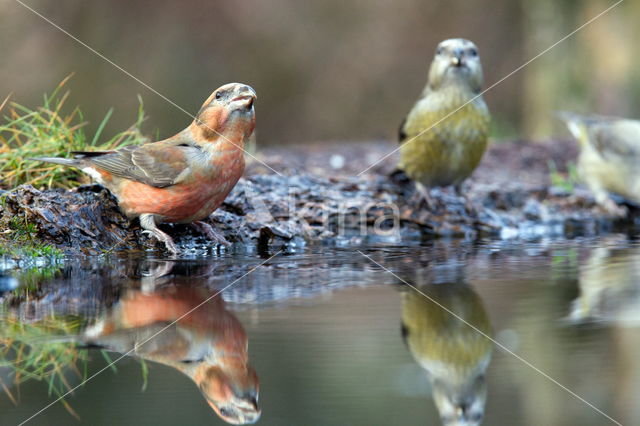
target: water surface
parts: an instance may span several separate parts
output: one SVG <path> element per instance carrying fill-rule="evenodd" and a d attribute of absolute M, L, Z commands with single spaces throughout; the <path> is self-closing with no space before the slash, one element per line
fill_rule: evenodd
<path fill-rule="evenodd" d="M 404 246 L 367 246 L 356 249 L 320 247 L 287 254 L 232 253 L 214 257 L 169 261 L 146 256 L 125 256 L 106 259 L 71 259 L 57 267 L 27 274 L 17 270 L 4 272 L 23 286 L 31 287 L 29 299 L 22 301 L 6 292 L 0 331 L 3 354 L 0 376 L 5 391 L 0 397 L 1 424 L 19 424 L 88 377 L 104 369 L 108 360 L 118 360 L 114 369 L 108 367 L 64 399 L 33 418 L 28 424 L 224 424 L 228 421 L 274 425 L 292 424 L 319 425 L 456 424 L 517 425 L 601 425 L 614 423 L 569 390 L 622 424 L 640 424 L 640 329 L 640 247 L 626 235 L 613 235 L 599 240 L 541 241 L 527 243 L 442 241 Z M 48 361 L 49 369 L 29 380 L 23 375 Z M 26 357 L 29 350 L 47 357 Z"/>

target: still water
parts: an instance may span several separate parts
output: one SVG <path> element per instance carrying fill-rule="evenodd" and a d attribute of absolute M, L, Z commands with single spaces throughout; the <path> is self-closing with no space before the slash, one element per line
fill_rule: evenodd
<path fill-rule="evenodd" d="M 15 278 L 22 287 L 5 293 L 0 326 L 0 424 L 20 424 L 88 377 L 89 381 L 26 423 L 40 425 L 106 424 L 149 425 L 252 423 L 267 425 L 576 425 L 615 425 L 608 416 L 625 425 L 640 424 L 640 246 L 626 235 L 613 235 L 597 240 L 471 243 L 448 241 L 400 246 L 367 246 L 356 249 L 320 247 L 285 253 L 228 253 L 216 257 L 169 260 L 137 255 L 90 259 L 70 259 L 60 265 L 27 272 L 5 271 L 4 283 Z M 12 294 L 26 294 L 21 303 Z"/>

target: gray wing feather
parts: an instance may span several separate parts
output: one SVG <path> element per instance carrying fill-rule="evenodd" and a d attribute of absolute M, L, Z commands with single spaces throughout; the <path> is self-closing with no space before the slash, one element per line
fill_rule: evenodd
<path fill-rule="evenodd" d="M 622 157 L 635 162 L 640 161 L 640 121 L 630 120 L 603 121 L 596 124 L 588 125 L 589 131 L 594 147 L 605 157 L 609 156 Z"/>
<path fill-rule="evenodd" d="M 166 187 L 176 183 L 180 175 L 184 172 L 184 168 L 176 168 L 174 164 L 161 161 L 146 152 L 139 146 L 128 146 L 116 152 L 106 154 L 86 159 L 91 163 L 103 169 L 116 176 L 139 181 L 152 186 L 159 187 Z M 184 158 L 188 158 L 193 157 L 201 153 L 200 149 L 196 146 L 186 144 L 176 145 L 175 147 L 184 151 Z"/>

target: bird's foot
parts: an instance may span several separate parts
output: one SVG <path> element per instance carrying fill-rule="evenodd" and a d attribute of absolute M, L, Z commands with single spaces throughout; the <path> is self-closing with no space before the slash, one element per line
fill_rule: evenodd
<path fill-rule="evenodd" d="M 144 230 L 141 234 L 147 234 L 151 235 L 157 239 L 165 244 L 167 250 L 174 255 L 180 254 L 173 240 L 170 236 L 159 229 L 156 224 L 154 214 L 140 214 L 139 220 L 141 225 Z"/>
<path fill-rule="evenodd" d="M 431 210 L 436 206 L 431 196 L 429 189 L 423 185 L 417 182 L 415 186 L 415 191 L 413 195 L 409 201 L 419 207 L 424 203 L 427 210 Z"/>
<path fill-rule="evenodd" d="M 465 209 L 467 214 L 473 214 L 476 212 L 476 208 L 472 200 L 469 198 L 465 196 L 464 197 L 464 201 Z"/>
<path fill-rule="evenodd" d="M 453 186 L 455 196 L 457 196 L 460 202 L 464 204 L 464 207 L 467 214 L 472 214 L 476 212 L 476 208 L 474 204 L 469 195 L 469 186 L 464 187 L 462 182 Z"/>
<path fill-rule="evenodd" d="M 172 238 L 167 234 L 157 228 L 153 230 L 145 230 L 141 233 L 150 235 L 154 237 L 161 242 L 164 243 L 167 250 L 174 255 L 180 254 Z"/>
<path fill-rule="evenodd" d="M 206 236 L 211 240 L 216 242 L 224 246 L 230 246 L 231 244 L 222 234 L 218 232 L 210 225 L 204 222 L 200 221 L 196 221 L 191 224 L 196 230 L 202 233 Z"/>
<path fill-rule="evenodd" d="M 626 218 L 629 213 L 628 208 L 625 206 L 618 205 L 615 201 L 610 198 L 605 199 L 598 204 L 605 210 L 605 212 L 609 215 L 616 218 Z"/>

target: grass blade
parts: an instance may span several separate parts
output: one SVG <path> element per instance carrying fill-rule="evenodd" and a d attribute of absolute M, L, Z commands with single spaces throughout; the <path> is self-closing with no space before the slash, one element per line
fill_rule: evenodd
<path fill-rule="evenodd" d="M 97 145 L 97 142 L 103 131 L 111 116 L 113 112 L 113 108 L 110 108 L 98 127 L 90 145 L 95 146 Z"/>

